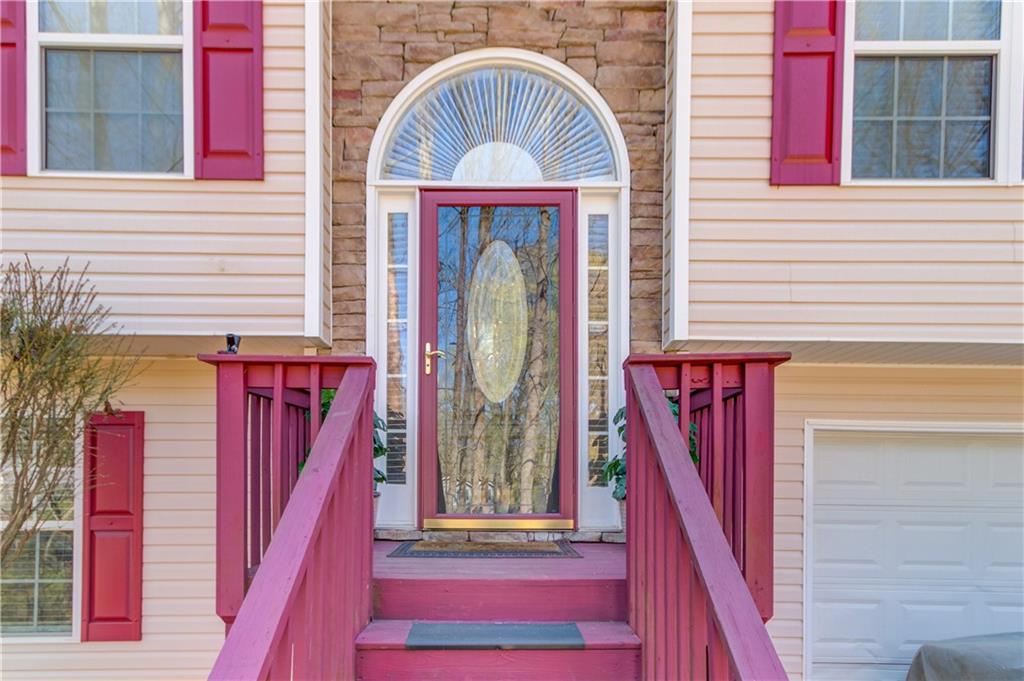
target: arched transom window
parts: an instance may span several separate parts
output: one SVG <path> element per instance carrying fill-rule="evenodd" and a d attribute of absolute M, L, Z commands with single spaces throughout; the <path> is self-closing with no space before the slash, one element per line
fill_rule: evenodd
<path fill-rule="evenodd" d="M 516 66 L 486 66 L 453 75 L 426 91 L 402 114 L 385 149 L 381 173 L 382 180 L 420 180 L 466 182 L 588 182 L 617 180 L 615 158 L 607 135 L 595 115 L 579 96 L 548 76 Z"/>

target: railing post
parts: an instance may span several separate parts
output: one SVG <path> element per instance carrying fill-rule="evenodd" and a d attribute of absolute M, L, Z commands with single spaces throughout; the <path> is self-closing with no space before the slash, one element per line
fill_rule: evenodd
<path fill-rule="evenodd" d="M 763 620 L 767 622 L 773 616 L 773 505 L 774 483 L 773 420 L 773 379 L 771 367 L 765 363 L 750 363 L 743 366 L 744 404 L 743 416 L 744 446 L 742 461 L 744 468 L 743 479 L 745 483 L 743 508 L 744 576 Z"/>
<path fill-rule="evenodd" d="M 233 622 L 244 598 L 246 561 L 245 548 L 245 509 L 246 404 L 245 369 L 242 363 L 226 363 L 217 366 L 217 476 L 216 563 L 217 579 L 216 612 L 228 626 Z"/>

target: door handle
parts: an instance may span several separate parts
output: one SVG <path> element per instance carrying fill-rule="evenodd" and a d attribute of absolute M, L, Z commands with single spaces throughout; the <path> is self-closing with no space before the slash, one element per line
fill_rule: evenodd
<path fill-rule="evenodd" d="M 427 342 L 425 345 L 424 356 L 424 371 L 426 375 L 430 375 L 432 372 L 433 357 L 437 357 L 441 359 L 446 359 L 447 357 L 446 353 L 441 350 L 431 350 L 431 343 Z"/>

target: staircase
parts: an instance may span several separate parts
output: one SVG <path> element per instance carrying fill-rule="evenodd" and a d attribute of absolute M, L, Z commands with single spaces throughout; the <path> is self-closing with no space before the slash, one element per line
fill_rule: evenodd
<path fill-rule="evenodd" d="M 356 638 L 356 670 L 360 681 L 432 680 L 459 681 L 627 681 L 640 678 L 640 641 L 626 622 L 627 601 L 624 546 L 604 544 L 574 544 L 581 558 L 456 558 L 388 557 L 397 544 L 377 541 L 374 548 L 373 620 Z"/>
<path fill-rule="evenodd" d="M 577 544 L 581 558 L 391 558 L 392 544 L 373 541 L 372 458 L 374 363 L 362 357 L 201 356 L 217 366 L 217 611 L 230 629 L 209 677 L 210 681 L 331 680 L 617 680 L 781 681 L 787 677 L 764 624 L 772 615 L 773 370 L 787 354 L 704 354 L 633 356 L 625 363 L 629 492 L 625 546 Z M 337 391 L 326 417 L 318 407 L 323 388 Z"/>

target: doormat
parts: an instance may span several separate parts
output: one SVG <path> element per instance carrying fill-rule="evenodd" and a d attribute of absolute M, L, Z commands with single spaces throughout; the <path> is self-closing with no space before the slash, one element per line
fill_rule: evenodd
<path fill-rule="evenodd" d="M 387 556 L 394 557 L 446 558 L 581 558 L 580 554 L 575 551 L 568 540 L 551 541 L 486 543 L 482 542 L 451 542 L 424 540 L 403 542 Z"/>

